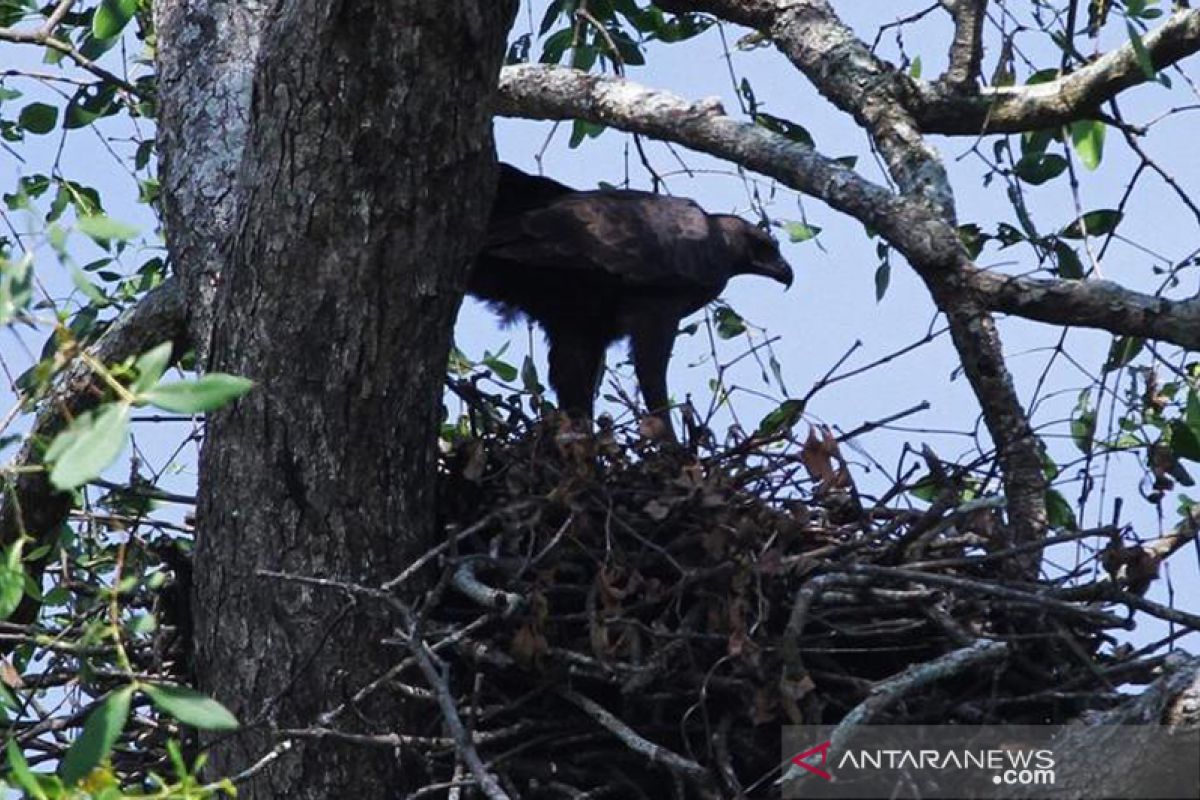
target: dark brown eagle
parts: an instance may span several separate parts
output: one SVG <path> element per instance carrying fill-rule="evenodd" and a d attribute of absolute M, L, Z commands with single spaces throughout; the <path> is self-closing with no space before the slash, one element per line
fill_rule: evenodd
<path fill-rule="evenodd" d="M 549 380 L 562 408 L 571 416 L 590 419 L 609 344 L 629 336 L 634 369 L 647 407 L 670 427 L 667 369 L 680 320 L 717 298 L 733 275 L 760 274 L 790 286 L 794 275 L 774 240 L 760 228 L 734 215 L 708 214 L 690 200 L 631 190 L 578 191 L 551 179 L 530 175 L 503 163 L 485 244 L 471 272 L 467 292 L 486 302 L 508 322 L 524 314 L 542 326 L 549 343 Z"/>

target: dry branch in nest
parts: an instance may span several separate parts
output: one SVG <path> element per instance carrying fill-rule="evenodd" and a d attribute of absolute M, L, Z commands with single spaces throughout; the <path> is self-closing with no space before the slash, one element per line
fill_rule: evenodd
<path fill-rule="evenodd" d="M 436 654 L 440 686 L 426 687 L 415 658 L 388 677 L 414 697 L 451 697 L 464 732 L 456 736 L 439 713 L 407 739 L 429 770 L 429 797 L 496 777 L 486 797 L 740 797 L 778 777 L 780 726 L 790 724 L 870 724 L 1063 722 L 1113 709 L 1130 699 L 1125 687 L 1162 677 L 1167 654 L 1114 647 L 1114 632 L 1132 625 L 1113 605 L 1137 599 L 1116 574 L 1088 587 L 1002 581 L 1006 559 L 1028 556 L 1029 546 L 1003 552 L 1003 520 L 994 505 L 934 502 L 928 510 L 875 507 L 858 496 L 831 437 L 819 434 L 794 444 L 746 439 L 715 450 L 655 443 L 602 426 L 595 437 L 551 421 L 529 425 L 491 416 L 487 433 L 461 441 L 443 458 L 440 507 L 448 540 L 385 588 L 416 599 L 404 643 Z M 1063 533 L 1051 541 L 1121 539 L 1116 530 Z"/>

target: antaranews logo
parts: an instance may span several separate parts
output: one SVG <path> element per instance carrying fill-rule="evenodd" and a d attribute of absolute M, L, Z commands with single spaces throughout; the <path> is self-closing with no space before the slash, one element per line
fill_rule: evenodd
<path fill-rule="evenodd" d="M 809 763 L 807 759 L 819 753 L 822 767 L 827 763 L 829 749 L 832 743 L 828 740 L 792 757 L 791 763 L 806 770 L 828 781 L 832 780 L 831 774 L 825 770 Z"/>
<path fill-rule="evenodd" d="M 849 731 L 835 731 L 833 726 L 792 726 L 784 729 L 782 756 L 782 796 L 807 799 L 920 797 L 924 799 L 965 797 L 988 798 L 1012 797 L 1014 791 L 1027 798 L 1048 798 L 1086 789 L 1090 796 L 1120 798 L 1200 798 L 1200 736 L 1191 731 L 1172 731 L 1163 726 L 1102 726 L 1088 729 L 1082 742 L 1078 728 L 1067 726 L 933 726 L 858 726 Z M 1116 763 L 1122 764 L 1121 781 L 1096 783 L 1086 778 Z M 1154 758 L 1137 758 L 1139 751 Z"/>

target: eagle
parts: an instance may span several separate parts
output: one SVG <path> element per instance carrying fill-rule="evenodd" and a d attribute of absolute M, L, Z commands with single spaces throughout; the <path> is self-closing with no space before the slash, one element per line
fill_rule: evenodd
<path fill-rule="evenodd" d="M 549 382 L 569 418 L 591 420 L 608 346 L 628 336 L 633 364 L 645 405 L 671 431 L 667 370 L 680 321 L 718 297 L 731 277 L 742 274 L 764 275 L 789 287 L 794 277 L 775 240 L 762 229 L 734 215 L 706 213 L 692 200 L 633 190 L 609 189 L 579 191 L 547 177 L 531 175 L 503 162 L 484 244 L 469 273 L 467 293 L 487 303 L 507 324 L 525 316 L 541 326 L 548 340 Z"/>

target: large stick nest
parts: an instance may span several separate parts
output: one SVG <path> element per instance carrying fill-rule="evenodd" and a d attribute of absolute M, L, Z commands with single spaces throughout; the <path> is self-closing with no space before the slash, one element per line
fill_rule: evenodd
<path fill-rule="evenodd" d="M 517 434 L 507 430 L 467 439 L 445 453 L 440 506 L 448 540 L 437 552 L 441 581 L 419 592 L 417 636 L 444 662 L 442 693 L 453 697 L 481 759 L 514 797 L 738 797 L 756 785 L 756 797 L 778 776 L 780 726 L 805 723 L 1038 723 L 1063 722 L 1122 703 L 1121 686 L 1147 683 L 1161 676 L 1164 654 L 1114 646 L 1113 629 L 1130 628 L 1129 617 L 1083 601 L 1142 591 L 1154 573 L 1138 566 L 1115 529 L 1059 535 L 1069 541 L 1099 536 L 1111 574 L 1087 585 L 1019 580 L 1037 548 L 1011 548 L 996 503 L 961 504 L 948 490 L 922 509 L 897 508 L 859 498 L 831 435 L 816 432 L 805 442 L 744 440 L 716 449 L 660 443 L 602 428 L 594 437 L 552 420 Z M 429 772 L 429 797 L 470 776 L 441 716 L 431 714 L 427 730 L 413 731 Z"/>

